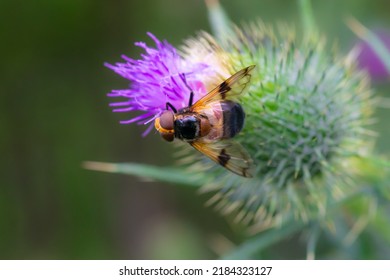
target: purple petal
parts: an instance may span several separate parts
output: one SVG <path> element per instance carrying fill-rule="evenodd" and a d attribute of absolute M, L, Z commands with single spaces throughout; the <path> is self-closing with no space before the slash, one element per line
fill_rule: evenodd
<path fill-rule="evenodd" d="M 360 42 L 358 45 L 360 52 L 358 59 L 358 63 L 360 67 L 366 69 L 370 75 L 374 80 L 382 80 L 388 78 L 390 74 L 387 70 L 384 64 L 378 56 L 366 42 Z M 382 41 L 390 52 L 390 32 L 381 30 L 375 32 Z"/>
<path fill-rule="evenodd" d="M 191 89 L 194 93 L 196 99 L 205 94 L 205 87 L 202 81 L 198 77 L 203 77 L 204 73 L 209 66 L 204 63 L 198 63 L 194 65 L 189 65 L 180 56 L 175 48 L 166 41 L 160 41 L 153 34 L 148 32 L 147 35 L 151 38 L 156 47 L 151 47 L 143 42 L 137 42 L 134 44 L 145 51 L 138 60 L 122 55 L 123 62 L 113 64 L 105 63 L 105 66 L 124 78 L 130 81 L 130 87 L 126 89 L 114 90 L 107 94 L 111 98 L 121 98 L 122 100 L 110 103 L 109 106 L 112 107 L 114 112 L 144 111 L 144 113 L 129 120 L 120 121 L 121 124 L 137 123 L 145 125 L 154 120 L 160 113 L 166 109 L 166 103 L 169 102 L 177 108 L 182 108 L 188 104 L 189 96 Z M 152 123 L 144 133 L 144 135 L 148 134 L 153 127 Z"/>

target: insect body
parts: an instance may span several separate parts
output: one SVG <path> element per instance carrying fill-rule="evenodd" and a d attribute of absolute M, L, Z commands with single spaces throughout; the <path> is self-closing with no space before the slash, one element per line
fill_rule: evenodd
<path fill-rule="evenodd" d="M 240 104 L 229 99 L 229 97 L 241 94 L 251 78 L 250 71 L 256 66 L 249 66 L 239 71 L 223 82 L 194 104 L 192 104 L 193 92 L 191 92 L 189 106 L 177 111 L 170 103 L 167 103 L 167 110 L 162 113 L 160 117 L 155 119 L 155 127 L 164 139 L 168 141 L 172 141 L 176 138 L 187 142 L 193 147 L 227 169 L 239 175 L 246 177 L 252 177 L 252 171 L 253 163 L 251 158 L 244 148 L 239 144 L 230 139 L 242 130 L 245 118 L 245 114 L 243 109 Z"/>

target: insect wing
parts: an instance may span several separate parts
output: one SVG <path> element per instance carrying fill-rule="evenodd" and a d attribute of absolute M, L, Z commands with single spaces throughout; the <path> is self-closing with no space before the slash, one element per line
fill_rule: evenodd
<path fill-rule="evenodd" d="M 202 110 L 206 107 L 208 103 L 215 101 L 227 99 L 227 98 L 241 94 L 244 90 L 249 82 L 251 78 L 250 72 L 256 65 L 252 65 L 241 70 L 237 72 L 212 90 L 206 95 L 199 100 L 191 107 L 191 111 L 196 111 L 198 112 Z"/>
<path fill-rule="evenodd" d="M 237 142 L 225 140 L 226 141 L 219 141 L 210 143 L 206 142 L 195 141 L 190 143 L 193 147 L 217 163 L 234 173 L 244 177 L 253 177 L 253 162 L 251 158 L 245 149 L 239 144 Z"/>

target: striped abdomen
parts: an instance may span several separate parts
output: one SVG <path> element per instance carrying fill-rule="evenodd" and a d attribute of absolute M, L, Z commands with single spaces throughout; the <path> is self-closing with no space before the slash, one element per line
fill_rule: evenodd
<path fill-rule="evenodd" d="M 212 104 L 209 109 L 205 110 L 204 112 L 207 116 L 210 122 L 211 127 L 212 127 L 210 132 L 205 138 L 205 140 L 212 140 L 225 139 L 232 138 L 242 130 L 244 123 L 245 118 L 245 114 L 240 104 L 229 100 L 223 100 L 225 101 L 216 102 Z"/>
<path fill-rule="evenodd" d="M 223 124 L 224 122 L 223 129 L 223 138 L 232 138 L 242 130 L 244 124 L 245 114 L 240 104 L 232 101 L 222 101 L 221 104 L 223 115 Z"/>

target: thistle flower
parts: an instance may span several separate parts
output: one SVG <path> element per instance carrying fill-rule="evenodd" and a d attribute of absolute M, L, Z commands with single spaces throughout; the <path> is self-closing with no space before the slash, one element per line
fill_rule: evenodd
<path fill-rule="evenodd" d="M 372 80 L 377 81 L 388 79 L 390 75 L 384 63 L 375 51 L 371 48 L 367 42 L 362 40 L 354 47 L 359 50 L 358 61 L 359 66 L 364 69 L 367 70 Z M 385 47 L 390 51 L 390 35 L 388 31 L 383 30 L 379 30 L 374 32 L 378 37 L 378 39 L 382 41 Z"/>
<path fill-rule="evenodd" d="M 239 100 L 246 113 L 246 122 L 243 131 L 234 138 L 246 148 L 256 164 L 256 174 L 254 179 L 242 178 L 223 169 L 193 151 L 181 163 L 188 162 L 188 174 L 195 174 L 203 178 L 203 190 L 216 193 L 210 203 L 215 203 L 220 210 L 227 214 L 235 212 L 237 220 L 252 224 L 255 231 L 279 225 L 287 220 L 308 221 L 314 217 L 325 219 L 329 208 L 347 194 L 356 192 L 359 187 L 356 171 L 356 158 L 363 158 L 370 153 L 374 139 L 367 129 L 374 108 L 372 95 L 367 76 L 358 70 L 353 62 L 357 57 L 339 55 L 325 40 L 314 40 L 308 36 L 300 40 L 291 28 L 284 26 L 274 28 L 259 21 L 235 28 L 220 40 L 204 32 L 188 40 L 177 50 L 166 42 L 161 42 L 149 33 L 157 48 L 151 48 L 142 43 L 136 43 L 146 51 L 141 60 L 134 60 L 123 56 L 125 62 L 107 66 L 133 83 L 129 89 L 113 90 L 109 97 L 123 97 L 124 101 L 110 104 L 119 112 L 140 110 L 146 113 L 121 123 L 137 122 L 145 125 L 160 115 L 168 101 L 177 108 L 187 107 L 190 90 L 194 91 L 196 101 L 215 86 L 238 70 L 250 65 L 256 65 L 247 94 L 240 95 Z"/>
<path fill-rule="evenodd" d="M 351 57 L 341 57 L 329 52 L 325 41 L 308 40 L 300 43 L 295 36 L 293 31 L 285 26 L 275 30 L 258 21 L 238 28 L 225 40 L 218 47 L 232 64 L 232 69 L 239 69 L 247 65 L 257 65 L 252 76 L 249 94 L 241 96 L 240 101 L 247 114 L 245 127 L 236 139 L 250 152 L 257 166 L 256 178 L 251 180 L 241 178 L 227 172 L 215 171 L 215 178 L 204 186 L 205 191 L 217 191 L 213 200 L 224 213 L 237 212 L 237 219 L 254 224 L 257 229 L 273 226 L 291 218 L 307 221 L 314 216 L 326 216 L 328 206 L 335 200 L 339 199 L 347 192 L 353 192 L 358 185 L 351 182 L 345 185 L 345 179 L 351 176 L 352 163 L 351 159 L 355 156 L 364 156 L 373 144 L 366 127 L 369 123 L 373 105 L 367 77 L 361 73 L 350 63 Z M 193 53 L 201 53 L 210 48 L 215 49 L 216 41 L 207 36 L 202 35 L 185 43 L 185 59 Z M 191 172 L 202 172 L 206 168 L 204 162 L 191 167 Z M 196 44 L 197 40 L 204 43 Z"/>
<path fill-rule="evenodd" d="M 211 65 L 206 62 L 200 63 L 189 63 L 180 56 L 175 48 L 166 41 L 162 42 L 157 39 L 153 34 L 148 33 L 149 37 L 155 42 L 157 48 L 152 48 L 141 42 L 134 44 L 144 49 L 146 53 L 142 55 L 142 59 L 136 60 L 123 55 L 122 57 L 125 61 L 113 65 L 106 63 L 105 65 L 123 77 L 131 81 L 129 89 L 112 90 L 107 96 L 115 98 L 120 98 L 123 100 L 110 103 L 114 112 L 120 112 L 143 111 L 143 114 L 128 120 L 121 121 L 122 124 L 128 124 L 136 122 L 139 124 L 149 124 L 165 110 L 168 101 L 177 108 L 185 107 L 188 103 L 189 93 L 193 90 L 197 99 L 206 93 L 206 83 L 204 77 L 213 73 L 214 69 Z M 152 129 L 153 123 L 147 129 L 144 134 L 145 135 Z"/>

